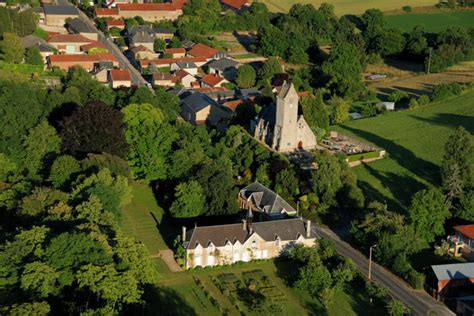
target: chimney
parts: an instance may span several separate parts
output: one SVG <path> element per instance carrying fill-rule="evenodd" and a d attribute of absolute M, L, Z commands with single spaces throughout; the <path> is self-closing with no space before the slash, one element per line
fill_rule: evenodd
<path fill-rule="evenodd" d="M 247 229 L 246 225 L 247 227 L 247 223 L 246 219 L 242 219 L 243 225 L 243 230 L 246 230 Z"/>
<path fill-rule="evenodd" d="M 186 240 L 186 227 L 184 226 L 182 226 L 182 241 L 185 242 Z"/>
<path fill-rule="evenodd" d="M 311 220 L 307 220 L 306 227 L 306 238 L 310 238 L 311 232 Z"/>

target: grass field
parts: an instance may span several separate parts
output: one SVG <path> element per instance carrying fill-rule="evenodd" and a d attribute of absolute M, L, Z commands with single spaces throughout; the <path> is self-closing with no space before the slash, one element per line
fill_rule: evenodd
<path fill-rule="evenodd" d="M 388 26 L 398 28 L 404 31 L 411 31 L 415 26 L 420 25 L 424 26 L 427 31 L 434 32 L 438 32 L 445 29 L 450 26 L 471 27 L 474 25 L 472 21 L 474 21 L 474 11 L 466 11 L 464 12 L 448 12 L 438 13 L 416 14 L 409 14 L 386 16 L 385 19 L 387 22 Z"/>
<path fill-rule="evenodd" d="M 333 128 L 343 133 L 366 141 L 386 150 L 388 154 L 387 158 L 354 169 L 366 194 L 367 198 L 379 201 L 387 201 L 392 208 L 402 210 L 408 206 L 412 195 L 418 190 L 440 184 L 439 167 L 443 155 L 445 143 L 455 127 L 462 125 L 472 134 L 474 134 L 474 90 L 461 96 L 446 101 L 425 106 L 411 111 L 407 110 L 367 119 L 353 121 Z"/>
<path fill-rule="evenodd" d="M 360 14 L 371 8 L 378 8 L 383 11 L 399 9 L 404 6 L 409 5 L 413 7 L 418 6 L 428 6 L 436 4 L 437 0 L 358 0 L 326 0 L 322 1 L 310 0 L 262 0 L 259 2 L 265 3 L 270 11 L 275 12 L 287 12 L 293 4 L 299 3 L 304 4 L 312 4 L 317 7 L 324 2 L 334 5 L 336 15 L 353 14 Z"/>

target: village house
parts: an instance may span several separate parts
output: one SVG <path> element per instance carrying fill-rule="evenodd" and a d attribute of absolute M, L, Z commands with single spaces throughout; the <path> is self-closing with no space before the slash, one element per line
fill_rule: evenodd
<path fill-rule="evenodd" d="M 70 33 L 78 34 L 83 36 L 91 40 L 96 41 L 98 40 L 98 34 L 95 29 L 78 18 L 76 18 L 67 22 L 66 27 Z"/>
<path fill-rule="evenodd" d="M 292 219 L 278 220 L 252 223 L 250 219 L 245 220 L 240 224 L 231 224 L 199 227 L 195 227 L 189 230 L 183 227 L 183 231 L 181 236 L 186 253 L 185 264 L 187 268 L 204 267 L 235 263 L 240 261 L 247 262 L 251 260 L 273 258 L 288 253 L 286 252 L 297 244 L 301 244 L 307 246 L 314 246 L 317 237 L 311 229 L 311 221 L 306 221 L 300 218 L 294 218 Z"/>
<path fill-rule="evenodd" d="M 120 16 L 125 19 L 128 18 L 132 18 L 136 16 L 140 16 L 146 21 L 152 22 L 166 20 L 175 20 L 183 14 L 182 8 L 178 8 L 175 4 L 171 2 L 172 3 L 121 3 L 117 5 L 118 11 Z"/>
<path fill-rule="evenodd" d="M 175 86 L 179 79 L 180 78 L 176 76 L 171 74 L 163 73 L 153 73 L 152 79 L 153 81 L 153 85 L 158 86 L 166 87 L 170 87 Z"/>
<path fill-rule="evenodd" d="M 46 62 L 47 57 L 54 54 L 56 50 L 54 46 L 51 45 L 43 39 L 33 35 L 29 35 L 22 38 L 21 39 L 21 45 L 23 49 L 26 49 L 33 46 L 37 47 L 41 55 L 43 58 L 45 64 Z"/>
<path fill-rule="evenodd" d="M 157 55 L 155 52 L 142 45 L 137 45 L 139 46 L 135 46 L 129 50 L 132 52 L 132 53 L 135 60 L 151 60 L 156 59 Z"/>
<path fill-rule="evenodd" d="M 460 293 L 471 292 L 474 290 L 474 262 L 470 262 L 468 263 L 462 263 L 438 265 L 433 265 L 427 276 L 427 286 L 431 295 L 437 299 L 443 301 L 444 299 L 458 296 Z"/>
<path fill-rule="evenodd" d="M 139 46 L 143 46 L 152 51 L 154 51 L 154 46 L 155 32 L 151 27 L 138 25 L 131 27 L 128 31 L 128 39 L 130 47 Z"/>
<path fill-rule="evenodd" d="M 203 58 L 185 57 L 183 58 L 163 58 L 152 60 L 141 60 L 139 61 L 141 69 L 144 69 L 152 65 L 157 68 L 171 67 L 172 64 L 181 62 L 185 62 L 194 63 L 195 65 L 200 67 L 206 63 L 206 60 Z"/>
<path fill-rule="evenodd" d="M 49 44 L 55 47 L 60 54 L 82 54 L 81 46 L 91 43 L 95 41 L 78 34 L 56 34 L 51 37 L 48 41 Z"/>
<path fill-rule="evenodd" d="M 73 19 L 79 17 L 79 13 L 77 8 L 73 6 L 67 5 L 61 6 L 63 5 L 44 5 L 43 9 L 44 15 L 44 24 L 50 26 L 64 26 L 67 19 Z"/>
<path fill-rule="evenodd" d="M 96 8 L 95 11 L 95 16 L 98 18 L 112 18 L 116 19 L 120 18 L 118 9 L 108 8 Z"/>
<path fill-rule="evenodd" d="M 186 53 L 185 49 L 183 48 L 165 48 L 163 52 L 167 58 L 181 58 L 185 57 Z"/>
<path fill-rule="evenodd" d="M 297 211 L 275 192 L 258 182 L 254 182 L 241 190 L 238 196 L 238 202 L 241 209 L 253 211 L 263 215 L 269 219 L 280 219 L 289 216 L 293 216 L 297 214 Z"/>
<path fill-rule="evenodd" d="M 114 69 L 114 63 L 110 61 L 101 61 L 99 62 L 94 64 L 94 68 L 91 72 L 92 77 L 99 82 L 103 84 L 108 84 L 109 82 L 109 71 L 113 69 Z"/>
<path fill-rule="evenodd" d="M 208 63 L 208 71 L 209 73 L 224 77 L 226 80 L 231 81 L 235 81 L 237 75 L 237 71 L 241 64 L 229 58 L 220 58 L 222 59 L 214 60 Z"/>
<path fill-rule="evenodd" d="M 108 52 L 107 47 L 106 49 L 105 45 L 100 42 L 96 41 L 86 44 L 80 46 L 80 50 L 88 54 L 104 53 Z"/>
<path fill-rule="evenodd" d="M 246 10 L 250 7 L 250 3 L 246 0 L 222 0 L 220 1 L 224 8 L 230 10 L 234 11 L 238 13 L 241 13 Z"/>
<path fill-rule="evenodd" d="M 251 122 L 251 132 L 255 138 L 267 144 L 272 148 L 280 152 L 290 152 L 299 149 L 314 149 L 317 144 L 316 137 L 302 115 L 298 115 L 298 108 L 299 98 L 293 84 L 284 82 L 280 92 L 277 97 L 277 102 L 276 106 L 272 105 L 266 106 L 261 110 L 257 119 Z"/>
<path fill-rule="evenodd" d="M 108 30 L 109 30 L 114 27 L 119 29 L 121 30 L 125 29 L 125 23 L 123 19 L 109 19 L 106 21 L 107 29 Z"/>
<path fill-rule="evenodd" d="M 94 65 L 100 62 L 107 61 L 113 62 L 114 66 L 118 67 L 118 62 L 116 58 L 112 54 L 106 53 L 97 53 L 99 54 L 87 55 L 52 55 L 48 56 L 47 60 L 49 68 L 54 67 L 58 67 L 67 71 L 71 67 L 76 66 L 80 66 L 89 72 L 94 69 Z"/>
<path fill-rule="evenodd" d="M 170 66 L 171 71 L 185 70 L 185 71 L 194 76 L 198 74 L 198 67 L 195 63 L 191 62 L 174 62 L 176 63 L 172 63 Z"/>
<path fill-rule="evenodd" d="M 228 82 L 226 79 L 218 75 L 214 74 L 208 74 L 201 78 L 201 87 L 204 88 L 211 88 L 222 87 L 223 84 Z"/>
<path fill-rule="evenodd" d="M 181 69 L 177 71 L 174 74 L 178 79 L 180 83 L 183 87 L 190 88 L 192 87 L 193 83 L 197 82 L 196 78 L 185 70 L 181 70 Z"/>
<path fill-rule="evenodd" d="M 448 237 L 448 241 L 450 244 L 451 251 L 455 257 L 462 256 L 470 261 L 474 261 L 474 224 L 467 225 L 462 225 L 453 227 L 455 232 L 454 235 Z"/>
<path fill-rule="evenodd" d="M 109 71 L 109 80 L 110 86 L 113 88 L 126 87 L 131 87 L 131 76 L 129 70 L 125 69 L 113 69 Z"/>
<path fill-rule="evenodd" d="M 154 28 L 155 34 L 155 38 L 161 39 L 165 41 L 169 41 L 170 40 L 174 37 L 174 33 L 172 30 L 164 28 Z"/>
<path fill-rule="evenodd" d="M 221 52 L 218 50 L 214 48 L 208 46 L 201 43 L 196 43 L 198 44 L 193 45 L 189 51 L 187 52 L 187 56 L 196 57 L 202 57 L 209 61 L 213 59 L 216 59 L 223 58 L 226 56 L 225 52 Z"/>
<path fill-rule="evenodd" d="M 181 100 L 181 115 L 183 119 L 195 125 L 206 124 L 217 127 L 219 129 L 223 129 L 227 126 L 228 120 L 231 116 L 232 113 L 201 92 L 196 92 L 190 94 Z"/>

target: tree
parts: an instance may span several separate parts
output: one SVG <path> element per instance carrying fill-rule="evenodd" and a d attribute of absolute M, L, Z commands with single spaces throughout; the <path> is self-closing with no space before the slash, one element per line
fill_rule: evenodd
<path fill-rule="evenodd" d="M 349 96 L 353 96 L 360 92 L 363 88 L 362 81 L 362 67 L 360 62 L 359 53 L 357 49 L 354 45 L 346 43 L 339 43 L 334 49 L 327 60 L 323 63 L 322 68 L 323 72 L 329 79 L 327 86 L 329 88 L 333 91 L 341 95 Z"/>
<path fill-rule="evenodd" d="M 166 47 L 166 43 L 163 39 L 159 38 L 155 38 L 153 47 L 155 52 L 159 52 L 163 51 Z"/>
<path fill-rule="evenodd" d="M 168 167 L 167 161 L 171 152 L 171 146 L 177 135 L 175 129 L 165 119 L 164 115 L 160 109 L 154 107 L 150 104 L 131 104 L 122 110 L 124 117 L 124 121 L 127 126 L 125 133 L 126 142 L 130 145 L 130 150 L 128 156 L 128 160 L 135 178 L 141 179 L 152 180 L 165 179 L 168 171 Z"/>
<path fill-rule="evenodd" d="M 328 206 L 333 206 L 336 202 L 336 196 L 337 192 L 341 189 L 343 185 L 340 177 L 341 171 L 340 165 L 335 157 L 324 151 L 316 160 L 318 164 L 318 168 L 313 174 L 314 191 L 317 193 L 321 201 Z"/>
<path fill-rule="evenodd" d="M 428 242 L 434 242 L 435 237 L 444 233 L 444 223 L 446 219 L 450 217 L 450 213 L 445 204 L 445 199 L 442 193 L 436 190 L 433 189 L 429 190 L 422 190 L 414 194 L 408 213 L 410 220 L 413 225 L 418 236 L 424 239 Z"/>
<path fill-rule="evenodd" d="M 25 148 L 25 153 L 27 157 L 25 161 L 25 166 L 31 177 L 35 178 L 42 169 L 44 160 L 49 155 L 59 153 L 61 145 L 61 139 L 57 134 L 55 129 L 49 125 L 46 121 L 42 121 L 39 125 L 31 129 L 23 144 Z"/>
<path fill-rule="evenodd" d="M 1 42 L 2 58 L 5 62 L 9 63 L 13 63 L 17 64 L 23 62 L 23 50 L 20 39 L 17 35 L 13 33 L 8 33 L 6 31 L 3 35 L 3 41 Z"/>
<path fill-rule="evenodd" d="M 191 179 L 191 181 L 179 184 L 175 189 L 175 199 L 170 207 L 170 211 L 173 216 L 179 218 L 196 217 L 203 213 L 205 205 L 205 196 L 201 186 L 197 181 Z"/>
<path fill-rule="evenodd" d="M 406 51 L 410 54 L 416 56 L 421 56 L 425 54 L 428 47 L 428 43 L 425 34 L 424 28 L 421 26 L 415 26 L 412 31 L 408 34 L 406 46 Z"/>
<path fill-rule="evenodd" d="M 406 307 L 400 301 L 393 299 L 389 301 L 389 302 L 387 305 L 387 310 L 389 315 L 392 316 L 401 316 L 405 315 L 406 309 Z"/>
<path fill-rule="evenodd" d="M 90 153 L 100 153 L 105 152 L 122 157 L 126 155 L 128 148 L 124 135 L 124 123 L 122 120 L 123 114 L 102 102 L 90 102 L 86 106 L 77 108 L 70 116 L 63 119 L 60 123 L 60 133 L 63 143 L 63 149 L 68 153 L 81 156 Z"/>
<path fill-rule="evenodd" d="M 25 53 L 25 63 L 35 65 L 43 65 L 44 63 L 43 57 L 42 57 L 38 48 L 39 47 L 33 46 L 26 48 Z"/>
<path fill-rule="evenodd" d="M 173 37 L 170 42 L 169 45 L 170 48 L 181 48 L 183 47 L 181 42 L 178 37 Z"/>
<path fill-rule="evenodd" d="M 376 37 L 373 43 L 374 47 L 374 51 L 378 53 L 382 56 L 386 56 L 395 55 L 400 53 L 404 50 L 405 44 L 405 38 L 400 30 L 396 29 L 388 29 L 383 32 Z"/>
<path fill-rule="evenodd" d="M 269 82 L 273 77 L 275 74 L 283 72 L 282 71 L 282 69 L 278 59 L 275 57 L 270 57 L 264 64 L 260 70 L 259 73 L 259 77 L 264 80 Z"/>
<path fill-rule="evenodd" d="M 13 28 L 18 35 L 18 36 L 23 37 L 32 34 L 35 30 L 37 26 L 38 18 L 37 14 L 32 10 L 34 9 L 29 9 L 19 12 L 18 15 L 13 20 L 14 24 L 14 28 Z"/>
<path fill-rule="evenodd" d="M 445 151 L 441 165 L 441 174 L 443 186 L 446 192 L 450 192 L 449 197 L 452 203 L 454 198 L 459 198 L 461 194 L 460 195 L 459 188 L 463 193 L 474 186 L 474 166 L 473 162 L 474 152 L 474 146 L 469 133 L 460 125 L 448 139 L 447 143 L 445 145 Z M 455 185 L 459 189 L 454 189 L 454 185 Z"/>
<path fill-rule="evenodd" d="M 73 157 L 68 155 L 64 155 L 62 156 L 58 156 L 54 161 L 51 167 L 48 180 L 52 183 L 55 188 L 61 188 L 71 180 L 72 175 L 79 172 L 81 169 L 80 163 Z"/>
<path fill-rule="evenodd" d="M 238 68 L 236 80 L 236 82 L 239 88 L 250 88 L 254 86 L 255 85 L 256 77 L 256 73 L 253 67 L 249 65 L 242 65 L 242 66 Z"/>
<path fill-rule="evenodd" d="M 362 15 L 363 33 L 366 43 L 371 44 L 371 41 L 384 32 L 385 27 L 386 23 L 382 11 L 378 9 L 369 9 Z"/>
<path fill-rule="evenodd" d="M 323 100 L 321 93 L 317 92 L 316 96 L 303 97 L 300 101 L 300 104 L 302 108 L 304 117 L 306 121 L 312 130 L 315 134 L 321 137 L 328 131 L 329 127 L 329 115 Z M 319 132 L 323 129 L 323 133 Z"/>
<path fill-rule="evenodd" d="M 42 298 L 46 298 L 50 295 L 54 295 L 58 293 L 60 288 L 59 287 L 58 280 L 60 273 L 53 268 L 49 266 L 45 263 L 36 261 L 25 265 L 21 278 L 21 285 L 22 289 L 27 291 L 34 297 Z"/>
<path fill-rule="evenodd" d="M 9 308 L 9 314 L 13 316 L 30 315 L 45 316 L 50 314 L 51 310 L 50 305 L 46 302 L 43 301 L 41 302 L 26 303 L 20 304 L 15 304 Z"/>
<path fill-rule="evenodd" d="M 349 120 L 349 111 L 350 105 L 347 101 L 340 97 L 333 95 L 329 101 L 329 106 L 331 110 L 331 116 L 332 124 L 340 124 L 345 122 Z"/>
<path fill-rule="evenodd" d="M 303 291 L 308 292 L 311 296 L 316 297 L 320 296 L 325 290 L 329 289 L 332 285 L 332 279 L 330 271 L 323 265 L 320 263 L 318 264 L 308 264 L 300 269 L 298 279 L 295 284 L 295 287 Z"/>
<path fill-rule="evenodd" d="M 11 161 L 5 154 L 1 153 L 0 154 L 0 182 L 4 182 L 8 180 L 9 176 L 14 174 L 16 172 L 17 168 L 16 164 Z"/>

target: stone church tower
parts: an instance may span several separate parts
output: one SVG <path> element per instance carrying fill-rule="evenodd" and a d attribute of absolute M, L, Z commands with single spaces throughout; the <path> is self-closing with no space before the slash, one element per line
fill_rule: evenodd
<path fill-rule="evenodd" d="M 251 131 L 258 140 L 263 141 L 276 150 L 280 152 L 290 152 L 299 149 L 314 149 L 317 145 L 315 136 L 307 123 L 302 116 L 298 116 L 298 111 L 299 97 L 295 89 L 293 84 L 284 82 L 280 92 L 277 97 L 276 106 L 272 105 L 267 107 L 262 110 L 260 115 L 251 125 Z"/>

